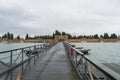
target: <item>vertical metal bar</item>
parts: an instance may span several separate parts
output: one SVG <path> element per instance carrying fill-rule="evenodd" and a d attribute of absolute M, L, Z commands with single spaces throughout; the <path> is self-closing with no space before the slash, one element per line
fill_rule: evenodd
<path fill-rule="evenodd" d="M 34 58 L 33 56 L 34 60 L 34 65 L 36 62 L 35 61 L 36 51 L 37 53 L 36 46 L 35 44 L 33 52 L 35 53 Z"/>
<path fill-rule="evenodd" d="M 44 42 L 44 55 L 46 52 L 46 46 Z"/>
<path fill-rule="evenodd" d="M 30 69 L 31 62 L 30 61 L 31 54 L 30 51 L 30 46 L 29 48 L 29 57 L 27 58 L 29 58 L 28 62 L 29 68 Z"/>
<path fill-rule="evenodd" d="M 40 56 L 42 56 L 42 43 L 40 46 Z"/>
<path fill-rule="evenodd" d="M 13 56 L 11 55 L 13 55 L 13 51 L 11 51 L 10 54 L 10 67 L 11 69 L 13 65 L 12 64 L 13 60 Z M 14 79 L 13 78 L 13 74 L 11 70 L 10 75 L 10 80 Z"/>
<path fill-rule="evenodd" d="M 13 58 L 12 54 L 13 52 L 11 50 L 10 55 L 10 67 L 12 67 L 12 62 L 13 62 L 12 58 Z"/>
<path fill-rule="evenodd" d="M 23 47 L 22 49 L 22 63 L 24 59 L 23 51 Z M 25 64 L 22 64 L 22 74 L 23 72 L 23 65 Z"/>
<path fill-rule="evenodd" d="M 77 51 L 75 57 L 75 63 L 77 68 Z"/>
<path fill-rule="evenodd" d="M 37 57 L 39 58 L 40 50 L 40 45 L 38 45 L 38 53 Z"/>
<path fill-rule="evenodd" d="M 23 47 L 22 49 L 22 63 L 24 59 L 23 51 Z"/>

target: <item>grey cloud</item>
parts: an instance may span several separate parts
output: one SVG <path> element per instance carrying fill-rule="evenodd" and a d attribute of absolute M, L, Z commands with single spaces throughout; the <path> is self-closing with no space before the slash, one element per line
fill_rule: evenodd
<path fill-rule="evenodd" d="M 120 20 L 120 5 L 117 3 L 120 3 L 119 1 L 115 0 L 116 1 L 110 0 L 73 0 L 58 0 L 60 1 L 54 0 L 34 0 L 36 1 L 30 0 L 20 0 L 22 1 L 11 0 L 11 3 L 9 0 L 6 6 L 4 1 L 3 0 L 4 5 L 2 6 L 0 6 L 0 27 L 0 32 L 3 33 L 7 31 L 10 31 L 17 34 L 18 33 L 22 33 L 22 34 L 26 33 L 35 34 L 52 34 L 53 31 L 57 29 L 61 31 L 65 31 L 69 33 L 79 34 L 83 33 L 85 34 L 100 33 L 108 32 L 112 33 L 114 32 L 118 33 L 120 29 L 118 29 L 120 24 L 119 22 Z"/>

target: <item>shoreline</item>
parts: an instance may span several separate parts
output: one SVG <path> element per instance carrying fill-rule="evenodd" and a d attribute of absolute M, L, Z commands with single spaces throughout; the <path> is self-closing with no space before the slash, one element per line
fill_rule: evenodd
<path fill-rule="evenodd" d="M 4 39 L 0 39 L 0 43 L 36 43 L 49 42 L 57 42 L 53 39 L 44 39 L 40 40 L 36 39 L 32 39 L 24 40 L 25 39 L 18 40 L 14 39 L 12 40 Z M 86 42 L 120 42 L 120 38 L 118 39 L 69 39 L 63 42 L 75 42 L 76 43 L 81 42 L 85 43 Z"/>

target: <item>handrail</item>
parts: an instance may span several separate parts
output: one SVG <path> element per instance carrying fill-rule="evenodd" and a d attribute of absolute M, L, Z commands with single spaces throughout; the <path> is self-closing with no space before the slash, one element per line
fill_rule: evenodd
<path fill-rule="evenodd" d="M 28 46 L 30 47 L 25 47 L 14 49 L 9 50 L 5 51 L 1 51 L 0 54 L 7 53 L 8 52 L 20 50 L 24 48 L 30 48 L 31 47 L 43 45 L 44 44 L 40 44 L 41 45 Z"/>
<path fill-rule="evenodd" d="M 57 43 L 49 43 L 49 45 L 47 44 L 43 44 L 31 46 L 22 48 L 15 49 L 11 50 L 5 51 L 0 52 L 0 56 L 1 55 L 5 54 L 7 56 L 4 56 L 4 57 L 0 59 L 0 64 L 1 62 L 0 68 L 3 68 L 3 71 L 0 71 L 0 79 L 2 78 L 4 80 L 8 80 L 6 79 L 13 80 L 13 77 L 15 78 L 15 76 L 13 76 L 13 73 L 14 70 L 19 67 L 22 67 L 22 73 L 24 70 L 24 66 L 27 64 L 29 64 L 29 68 L 31 64 L 29 63 L 33 62 L 35 64 L 38 57 L 43 55 L 47 53 L 45 52 L 50 49 L 52 46 L 56 44 Z M 21 52 L 17 53 L 18 49 L 19 51 Z M 7 62 L 4 61 L 7 60 Z M 15 73 L 14 75 L 16 75 Z M 2 67 L 3 66 L 5 67 Z"/>
<path fill-rule="evenodd" d="M 73 47 L 68 43 L 64 43 L 64 45 L 67 51 L 66 51 L 70 59 L 74 65 L 74 66 L 76 69 L 76 70 L 81 78 L 83 80 L 100 80 L 98 79 L 102 78 L 102 80 L 119 80 L 120 78 L 120 76 L 114 72 L 112 72 L 117 75 L 116 76 L 112 75 L 113 74 L 108 72 L 108 71 L 103 68 L 103 64 L 102 67 L 85 56 L 84 56 L 82 52 L 78 50 Z M 98 77 L 96 74 L 95 75 L 93 71 L 96 71 L 99 75 Z M 80 58 L 78 61 L 78 53 Z M 92 71 L 90 71 L 91 68 Z M 71 50 L 72 48 L 72 52 Z"/>

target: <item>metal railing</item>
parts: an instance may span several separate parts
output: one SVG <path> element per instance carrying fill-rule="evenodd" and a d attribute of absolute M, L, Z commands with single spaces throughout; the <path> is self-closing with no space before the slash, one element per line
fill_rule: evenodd
<path fill-rule="evenodd" d="M 66 51 L 66 52 L 73 64 L 79 76 L 82 80 L 120 80 L 120 78 L 117 77 L 120 77 L 119 75 L 115 76 L 111 74 L 113 73 L 109 73 L 106 69 L 105 71 L 105 66 L 102 66 L 94 62 L 85 56 L 84 55 L 83 53 L 73 47 L 68 43 L 64 43 L 64 44 Z"/>
<path fill-rule="evenodd" d="M 43 44 L 32 46 L 22 48 L 6 51 L 0 52 L 0 80 L 16 80 L 17 77 L 19 73 L 24 73 L 24 72 L 26 68 L 27 65 L 30 69 L 31 64 L 32 65 L 35 64 L 37 59 L 41 56 L 45 55 L 47 50 L 49 50 L 49 48 L 50 48 L 57 43 L 46 43 L 48 44 Z"/>

